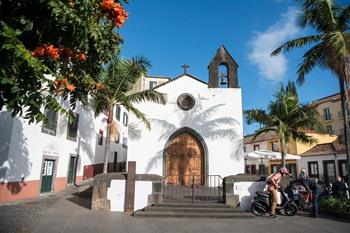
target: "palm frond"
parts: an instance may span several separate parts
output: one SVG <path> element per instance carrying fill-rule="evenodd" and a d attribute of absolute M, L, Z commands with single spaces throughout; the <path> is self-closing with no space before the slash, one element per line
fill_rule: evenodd
<path fill-rule="evenodd" d="M 136 108 L 135 108 L 131 102 L 127 101 L 123 101 L 119 103 L 129 111 L 132 112 L 135 116 L 143 122 L 147 128 L 148 129 L 152 128 L 151 127 L 150 123 L 146 117 L 145 114 L 140 111 Z"/>
<path fill-rule="evenodd" d="M 297 71 L 298 76 L 297 81 L 299 85 L 303 84 L 305 80 L 305 75 L 311 71 L 315 66 L 319 65 L 323 68 L 326 64 L 325 59 L 325 53 L 326 47 L 323 43 L 319 43 L 307 51 L 303 56 L 302 62 L 299 65 Z"/>
<path fill-rule="evenodd" d="M 271 56 L 275 56 L 279 54 L 283 51 L 283 52 L 287 52 L 295 48 L 299 48 L 318 41 L 322 38 L 322 35 L 311 35 L 313 36 L 308 36 L 295 39 L 287 42 L 283 44 L 271 53 Z"/>
<path fill-rule="evenodd" d="M 147 90 L 143 91 L 131 94 L 127 96 L 126 95 L 126 100 L 132 102 L 136 103 L 148 101 L 153 102 L 159 104 L 166 104 L 167 98 L 166 100 L 166 95 L 162 93 L 160 93 L 154 90 Z"/>
<path fill-rule="evenodd" d="M 315 29 L 319 32 L 332 31 L 336 30 L 337 24 L 337 14 L 336 10 L 339 7 L 331 0 L 304 0 L 301 10 L 302 12 L 300 23 L 300 26 L 304 28 L 308 25 Z"/>
<path fill-rule="evenodd" d="M 150 62 L 144 57 L 140 56 L 141 57 L 134 57 L 130 59 L 126 59 L 121 61 L 118 67 L 117 72 L 118 79 L 116 85 L 116 89 L 115 87 L 116 92 L 123 91 L 121 92 L 126 92 L 130 91 L 135 83 L 140 79 L 142 75 L 144 75 L 151 66 Z"/>
<path fill-rule="evenodd" d="M 340 15 L 338 20 L 340 29 L 343 31 L 349 30 L 348 29 L 349 26 L 348 23 L 350 20 L 350 5 L 348 6 L 343 9 L 342 10 L 340 14 L 338 15 Z"/>
<path fill-rule="evenodd" d="M 254 109 L 250 110 L 245 110 L 244 113 L 245 118 L 247 122 L 247 124 L 258 123 L 259 123 L 265 126 L 266 124 L 267 126 L 270 122 L 270 119 L 268 115 L 265 110 L 259 109 Z"/>
<path fill-rule="evenodd" d="M 144 75 L 151 66 L 150 62 L 146 58 L 139 56 L 141 57 L 134 57 L 130 59 L 120 59 L 116 58 L 110 62 L 107 66 L 105 73 L 104 83 L 107 88 L 107 91 L 116 95 L 120 92 L 122 93 L 126 93 L 131 90 L 135 83 L 140 79 L 142 75 Z"/>
<path fill-rule="evenodd" d="M 94 95 L 91 104 L 92 102 L 92 109 L 94 110 L 95 116 L 95 117 L 104 112 L 108 111 L 109 101 L 106 95 L 100 94 L 101 93 Z"/>
<path fill-rule="evenodd" d="M 254 142 L 258 136 L 260 136 L 262 134 L 270 132 L 274 132 L 278 133 L 278 128 L 274 127 L 264 127 L 266 128 L 262 128 L 256 131 L 252 139 L 252 142 Z"/>
<path fill-rule="evenodd" d="M 286 92 L 290 93 L 296 97 L 298 97 L 297 89 L 295 83 L 293 81 L 289 80 L 287 85 L 285 89 Z"/>
<path fill-rule="evenodd" d="M 307 144 L 309 143 L 310 145 L 314 144 L 318 142 L 318 140 L 309 135 L 306 134 L 306 133 L 298 131 L 294 131 L 293 129 L 292 134 L 292 138 L 299 142 L 304 143 L 302 144 Z"/>
<path fill-rule="evenodd" d="M 328 47 L 332 52 L 341 56 L 346 56 L 350 54 L 350 43 L 349 45 L 347 41 L 349 39 L 346 37 L 349 37 L 346 32 L 336 31 L 331 31 L 333 32 L 325 33 L 323 36 L 323 41 L 325 41 L 326 42 Z"/>

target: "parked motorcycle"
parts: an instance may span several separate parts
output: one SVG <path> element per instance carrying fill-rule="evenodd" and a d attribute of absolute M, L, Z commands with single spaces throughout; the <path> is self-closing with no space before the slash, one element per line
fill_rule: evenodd
<path fill-rule="evenodd" d="M 286 192 L 290 200 L 293 200 L 294 202 L 297 206 L 299 210 L 305 210 L 307 207 L 306 199 L 306 195 L 305 194 L 307 193 L 305 188 L 303 186 L 299 185 L 298 186 L 294 180 L 293 179 L 285 189 L 284 191 Z"/>
<path fill-rule="evenodd" d="M 266 213 L 269 213 L 271 209 L 271 198 L 269 193 L 264 191 L 257 191 L 254 196 L 253 200 L 252 201 L 251 210 L 254 215 L 259 216 L 260 216 Z M 279 189 L 282 198 L 281 203 L 277 205 L 276 210 L 276 211 L 280 211 L 283 210 L 285 214 L 289 216 L 293 216 L 297 214 L 298 210 L 298 208 L 293 199 L 290 199 L 286 193 L 281 189 Z"/>

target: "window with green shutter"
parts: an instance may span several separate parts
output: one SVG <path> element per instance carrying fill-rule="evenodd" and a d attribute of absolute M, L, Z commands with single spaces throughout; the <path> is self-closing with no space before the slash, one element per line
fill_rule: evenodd
<path fill-rule="evenodd" d="M 67 139 L 69 140 L 76 141 L 77 137 L 78 128 L 79 120 L 79 115 L 75 113 L 73 114 L 73 119 L 69 120 L 68 119 L 67 135 Z"/>
<path fill-rule="evenodd" d="M 45 116 L 47 117 L 47 121 L 44 122 L 42 128 L 42 132 L 48 134 L 56 136 L 57 122 L 58 114 L 55 110 L 51 109 L 45 109 Z"/>
<path fill-rule="evenodd" d="M 116 118 L 119 122 L 120 120 L 121 108 L 118 104 L 116 107 Z"/>

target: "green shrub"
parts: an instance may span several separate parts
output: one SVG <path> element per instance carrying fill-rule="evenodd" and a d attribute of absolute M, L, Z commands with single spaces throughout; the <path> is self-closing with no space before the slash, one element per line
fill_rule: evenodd
<path fill-rule="evenodd" d="M 329 198 L 321 200 L 319 205 L 321 208 L 330 210 L 335 211 L 339 213 L 345 214 L 349 214 L 350 212 L 350 200 L 342 198 L 338 198 L 330 197 Z"/>

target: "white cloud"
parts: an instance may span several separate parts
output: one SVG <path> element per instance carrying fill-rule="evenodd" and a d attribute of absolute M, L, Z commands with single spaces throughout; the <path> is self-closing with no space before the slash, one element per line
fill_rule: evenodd
<path fill-rule="evenodd" d="M 282 14 L 280 19 L 276 23 L 269 27 L 266 31 L 262 32 L 257 32 L 253 37 L 250 42 L 250 47 L 249 60 L 255 65 L 257 65 L 259 74 L 265 79 L 272 81 L 279 81 L 283 79 L 287 71 L 287 61 L 286 57 L 282 54 L 272 57 L 270 56 L 271 52 L 283 43 L 290 39 L 294 39 L 296 35 L 300 33 L 300 29 L 297 25 L 296 21 L 297 21 L 298 10 L 294 8 L 290 7 L 286 13 Z"/>

